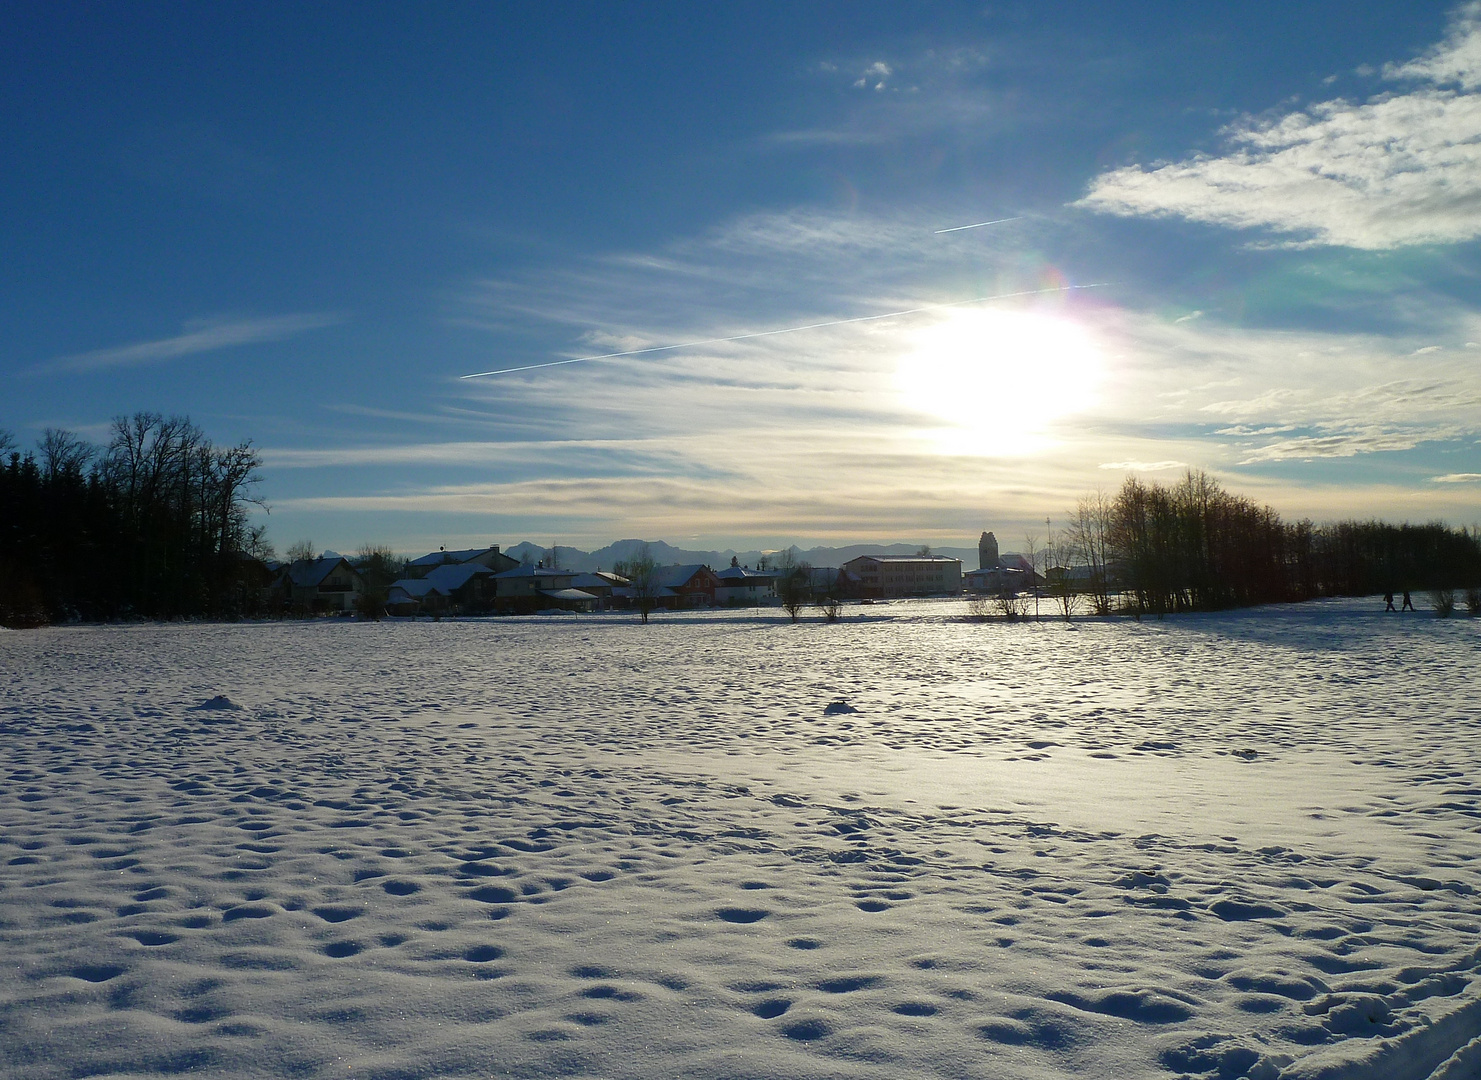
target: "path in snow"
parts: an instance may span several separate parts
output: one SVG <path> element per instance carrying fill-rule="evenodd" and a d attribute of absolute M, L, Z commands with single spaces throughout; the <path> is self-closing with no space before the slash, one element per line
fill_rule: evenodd
<path fill-rule="evenodd" d="M 734 615 L 473 622 L 73 628 L 6 635 L 0 645 L 0 1059 L 15 1078 L 206 1071 L 243 1076 L 937 1076 L 1474 1077 L 1481 1066 L 1481 872 L 1480 728 L 1472 700 L 1481 640 L 1475 621 L 1377 618 L 1363 604 L 1343 602 L 1148 623 L 980 625 L 946 621 L 951 605 L 893 605 L 834 626 Z"/>

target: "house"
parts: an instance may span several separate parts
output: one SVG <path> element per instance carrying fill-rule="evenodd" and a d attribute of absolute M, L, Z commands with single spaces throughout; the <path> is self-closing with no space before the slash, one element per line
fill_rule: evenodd
<path fill-rule="evenodd" d="M 738 564 L 738 559 L 733 557 L 730 567 L 715 573 L 717 581 L 714 591 L 714 603 L 724 606 L 757 606 L 776 603 L 776 576 L 769 572 L 752 570 Z"/>
<path fill-rule="evenodd" d="M 486 612 L 493 609 L 496 597 L 496 572 L 476 560 L 457 564 L 445 564 L 432 568 L 421 580 L 433 583 L 434 587 L 448 598 L 450 609 L 464 613 Z"/>
<path fill-rule="evenodd" d="M 499 545 L 492 545 L 487 547 L 449 551 L 441 549 L 410 561 L 406 564 L 405 573 L 410 578 L 418 579 L 423 578 L 434 569 L 441 566 L 475 564 L 483 566 L 497 574 L 514 568 L 520 565 L 518 561 L 501 552 Z"/>
<path fill-rule="evenodd" d="M 875 598 L 939 595 L 954 595 L 962 591 L 961 561 L 946 556 L 912 556 L 861 556 L 845 563 L 839 576 L 841 584 L 847 585 L 847 591 L 862 597 Z"/>
<path fill-rule="evenodd" d="M 528 613 L 547 608 L 561 608 L 567 610 L 589 610 L 597 604 L 597 595 L 574 587 L 575 578 L 585 576 L 575 571 L 564 571 L 548 569 L 539 564 L 533 565 L 519 565 L 495 575 L 496 589 L 495 604 L 498 610 L 513 613 Z"/>
<path fill-rule="evenodd" d="M 714 572 L 702 564 L 687 564 L 660 568 L 658 572 L 658 602 L 660 606 L 672 608 L 688 608 L 714 606 L 716 600 L 716 590 L 719 580 Z"/>
<path fill-rule="evenodd" d="M 627 579 L 618 574 L 599 572 L 577 574 L 572 581 L 571 587 L 595 598 L 594 610 L 604 610 L 612 605 L 614 589 L 630 584 Z"/>
<path fill-rule="evenodd" d="M 1021 591 L 1032 588 L 1032 578 L 1019 567 L 1000 565 L 967 572 L 964 576 L 965 590 L 972 593 L 996 595 L 1005 593 L 1014 595 Z"/>
<path fill-rule="evenodd" d="M 394 583 L 388 591 L 386 607 L 389 614 L 399 616 L 414 616 L 420 614 L 430 614 L 439 615 L 448 610 L 448 596 L 437 588 L 434 582 L 423 579 L 401 579 Z"/>
<path fill-rule="evenodd" d="M 357 599 L 365 589 L 363 577 L 342 557 L 333 556 L 325 558 L 299 560 L 280 568 L 271 591 L 272 598 L 280 604 L 292 608 L 320 612 L 347 612 L 355 609 Z"/>
<path fill-rule="evenodd" d="M 476 562 L 442 564 L 434 567 L 421 578 L 403 578 L 393 583 L 388 591 L 386 605 L 388 612 L 394 615 L 439 614 L 476 614 L 494 610 L 496 595 L 495 574 L 490 568 Z"/>
<path fill-rule="evenodd" d="M 996 560 L 995 565 L 990 565 L 964 575 L 965 589 L 970 592 L 995 595 L 1003 593 L 1015 594 L 1044 584 L 1044 579 L 1036 574 L 1030 561 L 1022 554 L 1010 553 Z"/>

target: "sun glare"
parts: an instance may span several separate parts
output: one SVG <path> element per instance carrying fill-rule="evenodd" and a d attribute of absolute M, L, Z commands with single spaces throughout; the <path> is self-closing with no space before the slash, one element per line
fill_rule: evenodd
<path fill-rule="evenodd" d="M 1098 398 L 1104 363 L 1095 342 L 1083 328 L 1064 318 L 1024 312 L 986 310 L 956 313 L 914 335 L 913 346 L 899 361 L 895 374 L 897 390 L 906 407 L 942 421 L 930 433 L 949 452 L 1020 455 L 1033 453 L 1049 444 L 1049 430 L 1055 421 L 1091 406 Z"/>

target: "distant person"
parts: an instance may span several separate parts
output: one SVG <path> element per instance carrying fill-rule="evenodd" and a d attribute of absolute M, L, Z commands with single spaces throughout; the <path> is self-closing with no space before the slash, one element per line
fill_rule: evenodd
<path fill-rule="evenodd" d="M 1385 612 L 1391 612 L 1396 611 L 1394 604 L 1394 595 L 1392 591 L 1387 591 L 1384 595 L 1385 605 L 1386 603 Z"/>
<path fill-rule="evenodd" d="M 1404 590 L 1402 596 L 1402 604 L 1401 611 L 1415 611 L 1413 606 L 1409 590 Z"/>

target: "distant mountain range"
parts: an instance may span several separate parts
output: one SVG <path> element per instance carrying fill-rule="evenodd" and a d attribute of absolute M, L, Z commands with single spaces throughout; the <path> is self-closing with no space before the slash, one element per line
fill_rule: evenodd
<path fill-rule="evenodd" d="M 742 565 L 754 568 L 765 553 L 759 550 L 739 551 L 732 549 L 721 551 L 707 551 L 679 548 L 662 541 L 647 541 L 650 556 L 660 565 L 705 564 L 717 570 L 729 566 L 733 556 Z M 591 552 L 559 545 L 554 548 L 556 565 L 562 569 L 586 572 L 612 569 L 617 562 L 633 559 L 645 541 L 626 538 Z M 815 567 L 837 567 L 861 555 L 914 555 L 919 549 L 919 545 L 895 543 L 891 544 L 859 544 L 836 548 L 820 546 L 808 549 L 790 548 L 794 562 L 806 562 Z M 525 541 L 502 550 L 508 555 L 521 561 L 550 563 L 552 549 Z M 977 548 L 933 547 L 932 553 L 962 560 L 964 570 L 977 569 Z M 772 552 L 769 556 L 774 566 L 778 553 Z"/>

